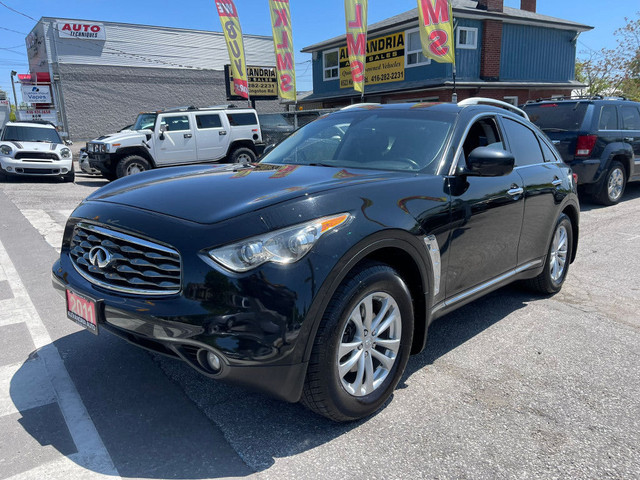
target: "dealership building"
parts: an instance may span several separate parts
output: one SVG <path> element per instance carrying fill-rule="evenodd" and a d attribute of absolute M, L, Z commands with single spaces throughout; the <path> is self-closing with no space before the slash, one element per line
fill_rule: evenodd
<path fill-rule="evenodd" d="M 26 42 L 30 70 L 28 74 L 18 74 L 24 101 L 30 103 L 32 108 L 21 112 L 21 118 L 51 120 L 73 140 L 85 140 L 116 131 L 133 122 L 140 112 L 180 106 L 207 106 L 229 104 L 229 81 L 224 69 L 229 61 L 224 35 L 218 32 L 108 22 L 42 17 L 28 36 Z M 258 89 L 275 89 L 275 60 L 272 37 L 243 35 L 247 64 L 250 82 L 254 80 Z M 274 96 L 275 90 L 261 91 L 254 99 L 273 98 L 254 102 L 259 112 L 277 112 L 285 109 Z M 246 100 L 232 99 L 231 103 L 246 107 Z"/>
<path fill-rule="evenodd" d="M 536 13 L 536 0 L 521 0 L 520 9 L 505 7 L 502 0 L 452 0 L 456 67 L 455 89 L 459 100 L 473 96 L 488 97 L 503 100 L 516 105 L 531 99 L 565 95 L 570 95 L 572 90 L 585 86 L 575 80 L 576 44 L 579 35 L 593 27 Z M 437 63 L 422 56 L 417 8 L 407 12 L 368 26 L 365 101 L 383 103 L 418 101 L 451 101 L 454 90 L 453 64 Z M 347 52 L 346 37 L 342 35 L 304 48 L 302 52 L 313 54 L 313 94 L 302 100 L 306 108 L 322 108 L 339 107 L 360 101 L 360 93 L 353 89 Z"/>

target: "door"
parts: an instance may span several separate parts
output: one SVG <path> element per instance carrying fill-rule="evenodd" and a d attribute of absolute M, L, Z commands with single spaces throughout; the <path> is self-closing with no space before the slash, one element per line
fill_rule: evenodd
<path fill-rule="evenodd" d="M 188 114 L 176 114 L 174 115 L 164 115 L 159 118 L 156 124 L 156 129 L 154 143 L 154 157 L 158 165 L 163 166 L 167 165 L 189 163 L 197 161 L 196 146 L 196 140 L 194 136 L 189 116 Z M 161 130 L 165 130 L 163 134 Z"/>
<path fill-rule="evenodd" d="M 530 128 L 524 124 L 510 118 L 502 117 L 502 123 L 509 148 L 515 158 L 515 172 L 520 175 L 524 188 L 524 214 L 518 250 L 518 265 L 521 266 L 540 259 L 547 253 L 550 236 L 559 215 L 559 205 L 571 190 L 571 180 L 568 176 L 568 171 L 563 171 L 556 156 L 546 143 Z"/>
<path fill-rule="evenodd" d="M 229 136 L 226 128 L 224 128 L 219 113 L 210 113 L 195 113 L 197 148 L 197 157 L 199 161 L 207 161 L 220 159 L 226 155 L 228 148 L 228 140 Z"/>
<path fill-rule="evenodd" d="M 497 277 L 515 268 L 524 208 L 524 185 L 519 174 L 514 171 L 507 175 L 498 177 L 478 177 L 456 174 L 451 180 L 452 231 L 447 273 L 446 294 L 449 298 Z M 475 148 L 481 146 L 490 146 L 494 148 L 506 149 L 494 115 L 478 119 L 471 127 L 465 139 L 457 166 L 463 166 L 469 153 Z"/>
<path fill-rule="evenodd" d="M 640 180 L 640 110 L 635 106 L 630 105 L 620 107 L 622 122 L 624 141 L 632 146 L 634 157 L 632 163 L 632 171 L 630 175 L 630 180 Z"/>

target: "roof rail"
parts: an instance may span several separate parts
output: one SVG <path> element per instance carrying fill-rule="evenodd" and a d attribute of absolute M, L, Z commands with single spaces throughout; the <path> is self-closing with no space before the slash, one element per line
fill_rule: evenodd
<path fill-rule="evenodd" d="M 526 112 L 519 108 L 509 103 L 494 99 L 481 97 L 471 97 L 458 102 L 458 106 L 481 105 L 489 105 L 505 109 L 517 114 L 528 120 L 530 120 Z"/>
<path fill-rule="evenodd" d="M 528 100 L 525 104 L 529 104 L 547 101 L 578 100 L 629 100 L 623 96 L 605 96 L 597 94 L 595 95 L 572 95 L 558 96 L 546 98 L 538 98 L 534 100 Z"/>

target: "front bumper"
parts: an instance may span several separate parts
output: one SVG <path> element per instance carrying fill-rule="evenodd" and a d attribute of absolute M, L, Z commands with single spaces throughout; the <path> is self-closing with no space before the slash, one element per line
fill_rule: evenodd
<path fill-rule="evenodd" d="M 227 301 L 208 305 L 202 302 L 202 286 L 188 286 L 182 294 L 161 298 L 153 298 L 119 294 L 99 288 L 79 275 L 63 251 L 62 257 L 53 265 L 52 279 L 53 287 L 64 296 L 67 289 L 96 301 L 97 318 L 99 331 L 105 330 L 143 348 L 182 360 L 202 374 L 212 378 L 228 381 L 256 389 L 280 399 L 291 402 L 299 401 L 307 368 L 306 362 L 292 362 L 290 354 L 296 339 L 287 328 L 293 321 L 265 307 L 250 296 L 251 292 L 237 292 L 233 295 L 219 294 Z M 219 369 L 213 369 L 206 359 L 209 352 L 221 359 Z"/>
<path fill-rule="evenodd" d="M 112 159 L 110 153 L 88 153 L 88 161 L 89 167 L 98 171 L 104 174 L 108 174 L 111 170 L 112 164 Z"/>
<path fill-rule="evenodd" d="M 68 174 L 72 169 L 72 159 L 52 160 L 31 160 L 27 158 L 17 160 L 11 157 L 5 156 L 0 156 L 0 168 L 4 174 L 8 175 L 23 176 L 58 176 Z"/>

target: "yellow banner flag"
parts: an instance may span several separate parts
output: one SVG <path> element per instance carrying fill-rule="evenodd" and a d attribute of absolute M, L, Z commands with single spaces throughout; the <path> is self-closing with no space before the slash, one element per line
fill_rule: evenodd
<path fill-rule="evenodd" d="M 453 39 L 453 16 L 451 3 L 447 0 L 418 0 L 420 34 L 423 52 L 424 56 L 441 63 L 455 63 L 455 57 Z"/>
<path fill-rule="evenodd" d="M 215 0 L 217 10 L 225 37 L 230 59 L 231 69 L 233 76 L 235 94 L 247 99 L 249 98 L 249 93 L 246 68 L 244 48 L 241 29 L 236 7 L 235 6 L 233 0 Z"/>
<path fill-rule="evenodd" d="M 367 42 L 367 22 L 368 0 L 345 0 L 345 13 L 347 36 L 347 48 L 353 83 L 353 87 L 356 91 L 363 92 L 365 83 L 366 54 Z"/>
<path fill-rule="evenodd" d="M 296 101 L 296 85 L 295 70 L 290 7 L 289 0 L 269 0 L 272 24 L 274 46 L 276 58 L 278 85 L 278 93 L 280 98 L 292 101 Z"/>

